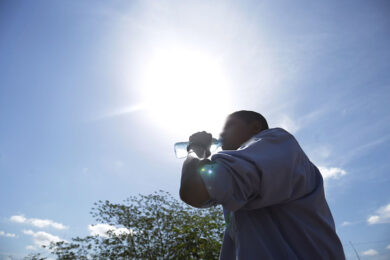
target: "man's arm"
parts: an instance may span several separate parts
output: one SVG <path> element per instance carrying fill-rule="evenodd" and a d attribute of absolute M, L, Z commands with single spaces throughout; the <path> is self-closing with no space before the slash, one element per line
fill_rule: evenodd
<path fill-rule="evenodd" d="M 205 158 L 207 151 L 205 148 L 198 146 L 194 146 L 190 148 L 187 158 L 184 162 L 182 170 L 181 182 L 180 191 L 180 198 L 185 202 L 190 205 L 194 207 L 200 208 L 204 202 L 210 199 L 209 195 L 202 179 L 200 175 L 199 171 L 203 165 L 210 163 L 211 161 Z"/>

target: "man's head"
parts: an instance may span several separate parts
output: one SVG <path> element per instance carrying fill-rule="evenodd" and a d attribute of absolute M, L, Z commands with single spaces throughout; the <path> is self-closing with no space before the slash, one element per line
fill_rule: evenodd
<path fill-rule="evenodd" d="M 238 148 L 252 137 L 263 130 L 268 129 L 268 124 L 265 118 L 260 114 L 256 112 L 250 111 L 241 110 L 233 113 L 228 116 L 225 123 L 222 133 L 220 135 L 222 139 L 222 150 L 234 150 L 238 149 Z"/>

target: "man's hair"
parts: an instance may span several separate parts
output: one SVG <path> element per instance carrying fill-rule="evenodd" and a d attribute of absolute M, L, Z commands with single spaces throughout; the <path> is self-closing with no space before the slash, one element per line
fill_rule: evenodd
<path fill-rule="evenodd" d="M 240 110 L 242 111 L 237 111 L 229 115 L 229 116 L 233 116 L 241 119 L 247 123 L 249 124 L 250 123 L 254 121 L 257 121 L 261 123 L 262 129 L 260 130 L 264 130 L 269 129 L 268 124 L 265 118 L 259 113 L 252 111 Z"/>

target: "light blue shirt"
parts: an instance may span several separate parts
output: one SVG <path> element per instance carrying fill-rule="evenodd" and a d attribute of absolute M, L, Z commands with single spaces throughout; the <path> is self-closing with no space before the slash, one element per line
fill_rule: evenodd
<path fill-rule="evenodd" d="M 323 179 L 318 169 L 307 157 L 294 137 L 286 131 L 280 128 L 265 130 L 254 136 L 237 150 L 228 150 L 219 152 L 211 157 L 212 164 L 206 165 L 199 170 L 211 199 L 203 206 L 208 207 L 219 204 L 223 205 L 226 227 L 220 256 L 221 260 L 234 259 L 244 260 L 251 259 L 330 259 L 334 260 L 345 259 L 342 245 L 335 231 L 334 221 L 324 195 Z"/>

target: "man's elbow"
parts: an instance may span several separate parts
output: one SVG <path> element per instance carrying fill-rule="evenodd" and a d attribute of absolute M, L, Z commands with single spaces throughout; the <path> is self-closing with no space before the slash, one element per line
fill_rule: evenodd
<path fill-rule="evenodd" d="M 190 196 L 192 195 L 187 193 L 189 192 L 185 192 L 184 189 L 181 188 L 179 193 L 180 197 L 181 200 L 187 204 L 193 207 L 200 208 L 201 208 L 203 204 L 206 200 L 200 199 L 195 196 Z"/>
<path fill-rule="evenodd" d="M 180 199 L 187 204 L 191 206 L 196 207 L 195 204 L 196 206 L 196 204 L 193 198 L 186 192 L 185 191 L 185 190 L 181 188 L 179 193 L 180 195 Z"/>
<path fill-rule="evenodd" d="M 184 190 L 180 188 L 179 195 L 180 195 L 180 199 L 184 202 L 188 204 L 187 201 L 186 195 L 184 191 L 182 191 Z"/>
<path fill-rule="evenodd" d="M 201 177 L 198 172 L 199 167 L 207 161 L 205 160 L 201 161 L 196 158 L 187 158 L 183 165 L 182 172 L 182 176 L 180 188 L 180 199 L 189 205 L 199 208 L 210 198 L 208 192 Z"/>

